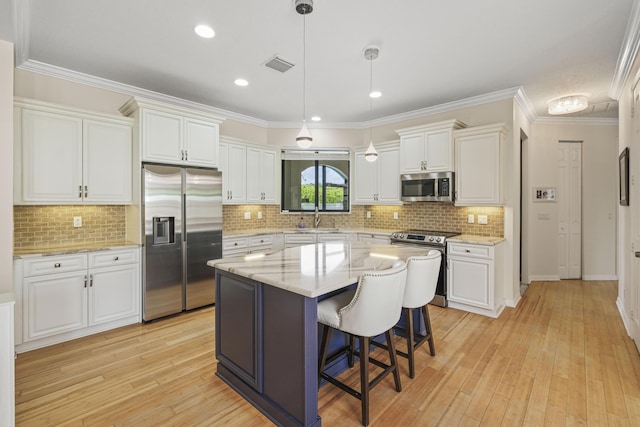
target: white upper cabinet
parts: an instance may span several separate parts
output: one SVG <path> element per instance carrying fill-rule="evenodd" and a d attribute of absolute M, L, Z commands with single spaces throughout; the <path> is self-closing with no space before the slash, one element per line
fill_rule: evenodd
<path fill-rule="evenodd" d="M 132 181 L 131 177 L 132 135 L 132 120 L 124 118 L 102 115 L 47 103 L 16 98 L 15 106 L 14 204 L 126 204 L 131 203 Z"/>
<path fill-rule="evenodd" d="M 449 171 L 454 171 L 454 156 L 453 131 L 465 127 L 465 124 L 457 120 L 445 121 L 402 129 L 395 131 L 401 136 L 400 149 L 400 173 L 404 174 Z"/>
<path fill-rule="evenodd" d="M 277 167 L 277 153 L 275 150 L 247 147 L 246 157 L 247 169 L 250 176 L 247 176 L 247 201 L 251 203 L 274 203 L 278 202 L 276 197 Z"/>
<path fill-rule="evenodd" d="M 370 162 L 366 160 L 364 156 L 365 150 L 359 150 L 355 152 L 355 165 L 354 180 L 355 184 L 354 188 L 355 196 L 353 204 L 401 204 L 400 197 L 399 177 L 400 149 L 397 143 L 390 144 L 380 144 L 376 146 L 378 153 L 378 159 L 374 162 Z"/>
<path fill-rule="evenodd" d="M 219 143 L 219 125 L 223 119 L 201 112 L 187 109 L 154 101 L 137 98 L 133 98 L 120 108 L 121 113 L 127 116 L 131 116 L 139 120 L 139 138 L 141 149 L 141 160 L 145 161 L 192 166 L 215 167 L 219 165 L 218 147 Z"/>
<path fill-rule="evenodd" d="M 258 204 L 272 204 L 279 203 L 278 193 L 279 171 L 278 164 L 279 156 L 276 150 L 248 143 L 233 138 L 223 137 L 220 143 L 220 164 L 219 169 L 222 173 L 223 204 L 237 204 L 241 203 Z"/>
<path fill-rule="evenodd" d="M 455 204 L 459 206 L 473 205 L 477 206 L 504 205 L 505 138 L 507 129 L 504 123 L 488 125 L 458 130 L 454 134 L 456 149 L 456 195 Z"/>

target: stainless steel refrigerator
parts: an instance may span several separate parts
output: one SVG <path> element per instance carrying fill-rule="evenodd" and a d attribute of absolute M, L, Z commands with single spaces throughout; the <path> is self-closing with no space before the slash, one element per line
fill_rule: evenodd
<path fill-rule="evenodd" d="M 185 168 L 174 166 L 151 164 L 144 164 L 142 169 L 143 179 L 144 256 L 143 261 L 143 320 L 147 321 L 215 303 L 215 278 L 213 270 L 205 264 L 208 260 L 222 258 L 222 188 L 221 171 L 201 168 Z"/>

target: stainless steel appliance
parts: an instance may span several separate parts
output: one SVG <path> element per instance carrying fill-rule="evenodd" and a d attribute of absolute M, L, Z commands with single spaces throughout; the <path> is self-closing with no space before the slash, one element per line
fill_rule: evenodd
<path fill-rule="evenodd" d="M 454 202 L 454 172 L 434 172 L 432 173 L 401 174 L 401 200 L 408 202 Z"/>
<path fill-rule="evenodd" d="M 391 245 L 398 245 L 419 246 L 437 250 L 442 253 L 442 260 L 440 268 L 440 272 L 436 289 L 436 294 L 431 304 L 443 307 L 447 307 L 447 270 L 446 266 L 447 260 L 447 238 L 461 234 L 456 232 L 447 232 L 428 230 L 411 230 L 407 231 L 395 232 L 391 234 Z"/>
<path fill-rule="evenodd" d="M 215 170 L 151 164 L 143 164 L 143 183 L 144 254 L 143 261 L 143 320 L 147 321 L 215 303 L 215 279 L 211 268 L 205 264 L 208 260 L 222 257 L 222 188 L 221 173 Z"/>

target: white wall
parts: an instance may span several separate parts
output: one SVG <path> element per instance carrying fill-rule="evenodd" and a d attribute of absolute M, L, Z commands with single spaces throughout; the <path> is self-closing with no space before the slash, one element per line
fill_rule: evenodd
<path fill-rule="evenodd" d="M 558 187 L 558 141 L 563 140 L 583 141 L 582 146 L 583 161 L 582 166 L 582 222 L 583 254 L 582 258 L 583 278 L 587 280 L 616 279 L 616 226 L 618 171 L 618 126 L 573 124 L 556 124 L 535 122 L 533 126 L 529 149 L 530 171 L 530 185 L 525 196 L 531 200 L 533 187 Z M 530 247 L 529 266 L 530 280 L 551 280 L 559 278 L 558 259 L 558 203 L 541 203 L 528 202 L 529 208 Z"/>
<path fill-rule="evenodd" d="M 13 195 L 13 85 L 14 81 L 13 74 L 13 64 L 14 51 L 12 43 L 0 40 L 0 200 L 4 201 L 0 205 L 0 253 L 0 293 L 13 291 L 12 269 L 13 251 L 13 209 L 12 205 Z"/>

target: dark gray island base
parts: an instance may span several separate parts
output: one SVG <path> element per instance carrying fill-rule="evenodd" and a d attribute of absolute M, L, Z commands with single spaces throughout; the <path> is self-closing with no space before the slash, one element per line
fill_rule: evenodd
<path fill-rule="evenodd" d="M 216 269 L 216 356 L 218 360 L 217 375 L 275 423 L 284 426 L 321 426 L 321 420 L 318 414 L 318 385 L 317 362 L 318 358 L 317 299 L 306 297 L 227 272 Z"/>

